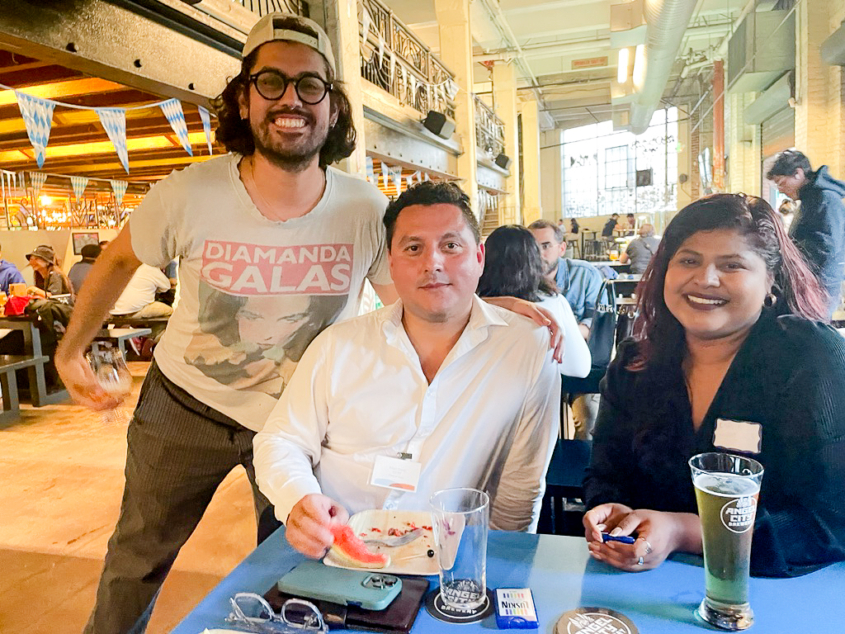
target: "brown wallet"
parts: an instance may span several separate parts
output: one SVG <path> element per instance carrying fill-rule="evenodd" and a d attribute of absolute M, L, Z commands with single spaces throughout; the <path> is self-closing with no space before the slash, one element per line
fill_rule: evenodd
<path fill-rule="evenodd" d="M 325 601 L 304 598 L 315 604 L 320 610 L 330 629 L 353 629 L 369 631 L 393 633 L 408 633 L 413 625 L 420 610 L 423 599 L 429 588 L 429 580 L 423 577 L 398 576 L 402 579 L 402 590 L 396 599 L 386 608 L 380 611 L 368 610 L 353 606 L 346 606 Z M 281 593 L 275 585 L 263 596 L 277 612 L 283 603 L 293 596 Z"/>

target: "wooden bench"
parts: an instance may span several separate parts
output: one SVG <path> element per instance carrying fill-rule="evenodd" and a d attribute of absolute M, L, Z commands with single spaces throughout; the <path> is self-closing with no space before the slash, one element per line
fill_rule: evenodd
<path fill-rule="evenodd" d="M 46 356 L 35 357 L 23 355 L 0 355 L 0 392 L 2 392 L 2 412 L 0 412 L 0 424 L 8 423 L 17 419 L 20 411 L 16 373 L 17 370 L 40 367 L 43 372 L 43 367 L 50 359 Z"/>
<path fill-rule="evenodd" d="M 126 352 L 125 345 L 127 340 L 137 337 L 143 337 L 150 336 L 153 331 L 149 328 L 115 328 L 111 329 L 103 329 L 98 332 L 94 339 L 92 346 L 96 349 L 99 343 L 109 342 L 113 344 L 116 344 L 121 353 L 125 356 Z"/>

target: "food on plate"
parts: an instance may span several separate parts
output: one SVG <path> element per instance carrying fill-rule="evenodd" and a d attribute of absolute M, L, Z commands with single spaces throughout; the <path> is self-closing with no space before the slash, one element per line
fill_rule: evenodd
<path fill-rule="evenodd" d="M 372 553 L 360 538 L 356 536 L 352 528 L 347 525 L 336 525 L 331 528 L 334 538 L 334 542 L 331 551 L 334 557 L 345 566 L 362 568 L 375 569 L 386 567 L 390 562 L 390 557 L 383 553 Z"/>

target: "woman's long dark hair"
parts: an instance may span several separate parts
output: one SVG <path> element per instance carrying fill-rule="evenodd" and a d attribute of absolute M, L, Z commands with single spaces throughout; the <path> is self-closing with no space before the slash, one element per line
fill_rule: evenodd
<path fill-rule="evenodd" d="M 248 120 L 241 118 L 238 99 L 241 94 L 249 96 L 249 77 L 253 69 L 259 48 L 243 59 L 240 73 L 229 82 L 221 94 L 211 102 L 218 120 L 215 138 L 230 152 L 235 152 L 245 156 L 251 156 L 255 150 L 253 135 Z M 350 104 L 341 82 L 334 78 L 330 68 L 326 65 L 327 77 L 333 88 L 329 95 L 332 113 L 337 113 L 336 123 L 329 131 L 325 142 L 320 151 L 319 161 L 320 167 L 325 167 L 350 156 L 355 149 L 356 141 L 356 132 L 353 123 Z M 316 37 L 315 33 L 293 20 L 274 28 L 285 28 L 301 32 Z"/>
<path fill-rule="evenodd" d="M 492 232 L 485 242 L 485 263 L 483 273 L 479 281 L 477 293 L 480 297 L 490 297 L 511 296 L 536 303 L 542 299 L 539 294 L 554 295 L 559 292 L 543 275 L 543 263 L 539 247 L 532 233 L 527 229 L 519 225 L 506 225 L 498 228 Z"/>
<path fill-rule="evenodd" d="M 686 348 L 683 327 L 667 308 L 664 299 L 665 278 L 669 263 L 682 244 L 691 236 L 701 231 L 736 230 L 764 262 L 774 281 L 772 291 L 776 298 L 775 309 L 782 314 L 790 313 L 807 319 L 823 321 L 827 320 L 827 297 L 817 278 L 787 234 L 782 224 L 768 203 L 760 198 L 738 194 L 714 194 L 692 203 L 680 211 L 667 227 L 662 240 L 637 289 L 639 297 L 639 315 L 634 325 L 634 336 L 639 342 L 639 353 L 628 369 L 635 371 L 644 369 L 651 361 L 680 360 Z"/>

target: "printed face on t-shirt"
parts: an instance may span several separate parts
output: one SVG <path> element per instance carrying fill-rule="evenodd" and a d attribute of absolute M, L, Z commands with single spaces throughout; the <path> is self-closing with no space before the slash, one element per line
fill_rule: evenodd
<path fill-rule="evenodd" d="M 261 347 L 268 347 L 285 344 L 309 318 L 310 297 L 303 295 L 293 295 L 286 297 L 284 302 L 280 302 L 277 297 L 259 296 L 248 297 L 245 304 L 236 314 L 236 318 L 241 341 L 250 341 Z"/>

